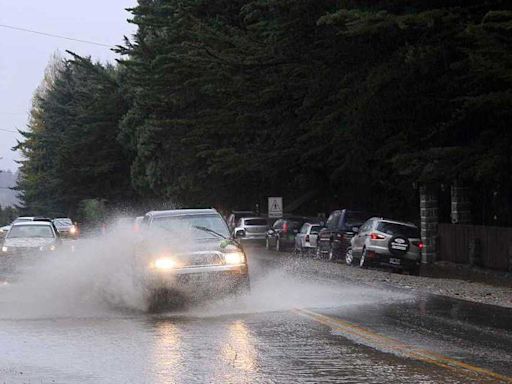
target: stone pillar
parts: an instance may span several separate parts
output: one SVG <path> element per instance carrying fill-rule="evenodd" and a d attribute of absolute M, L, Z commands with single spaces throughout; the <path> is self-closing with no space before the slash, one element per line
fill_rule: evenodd
<path fill-rule="evenodd" d="M 455 181 L 451 188 L 451 220 L 453 224 L 471 224 L 471 214 L 470 207 L 469 192 L 468 188 L 463 185 L 461 181 Z"/>
<path fill-rule="evenodd" d="M 420 206 L 421 228 L 421 235 L 424 246 L 422 253 L 422 263 L 433 263 L 436 259 L 437 246 L 436 242 L 438 229 L 438 202 L 437 191 L 431 186 L 424 185 L 420 187 Z"/>

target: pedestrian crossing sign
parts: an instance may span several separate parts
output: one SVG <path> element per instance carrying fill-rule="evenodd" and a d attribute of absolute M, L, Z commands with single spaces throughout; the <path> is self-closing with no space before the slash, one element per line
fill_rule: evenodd
<path fill-rule="evenodd" d="M 281 218 L 283 215 L 283 206 L 282 197 L 269 197 L 268 200 L 268 217 L 271 218 Z"/>

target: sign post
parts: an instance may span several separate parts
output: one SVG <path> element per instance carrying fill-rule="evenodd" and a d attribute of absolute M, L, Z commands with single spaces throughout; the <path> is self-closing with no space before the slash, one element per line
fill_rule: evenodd
<path fill-rule="evenodd" d="M 281 218 L 283 215 L 283 204 L 282 197 L 269 197 L 268 200 L 268 217 L 271 218 Z"/>

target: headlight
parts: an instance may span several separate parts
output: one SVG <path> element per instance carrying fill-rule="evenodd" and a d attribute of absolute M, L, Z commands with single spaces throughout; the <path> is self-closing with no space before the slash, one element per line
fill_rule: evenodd
<path fill-rule="evenodd" d="M 168 270 L 172 269 L 176 266 L 176 262 L 172 259 L 168 258 L 160 258 L 158 259 L 157 259 L 152 263 L 154 268 L 162 270 Z"/>
<path fill-rule="evenodd" d="M 2 246 L 2 252 L 7 252 L 8 251 L 8 247 L 6 246 Z"/>
<path fill-rule="evenodd" d="M 226 253 L 225 252 L 224 257 L 226 264 L 233 264 L 231 265 L 238 264 L 243 264 L 245 261 L 245 257 L 243 253 L 241 252 L 232 252 L 230 253 Z"/>
<path fill-rule="evenodd" d="M 51 245 L 49 248 L 50 251 L 55 251 L 56 247 L 55 245 Z"/>
<path fill-rule="evenodd" d="M 71 234 L 75 234 L 76 232 L 76 228 L 74 225 L 70 228 L 70 232 Z"/>

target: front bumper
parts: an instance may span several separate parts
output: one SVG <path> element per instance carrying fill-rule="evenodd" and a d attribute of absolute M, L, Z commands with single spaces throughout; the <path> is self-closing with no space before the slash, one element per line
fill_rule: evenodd
<path fill-rule="evenodd" d="M 205 288 L 210 290 L 225 289 L 232 287 L 248 279 L 248 269 L 247 264 L 239 264 L 237 265 L 223 265 L 201 266 L 186 267 L 167 270 L 148 269 L 144 277 L 144 282 L 147 289 L 156 289 L 195 290 Z"/>

